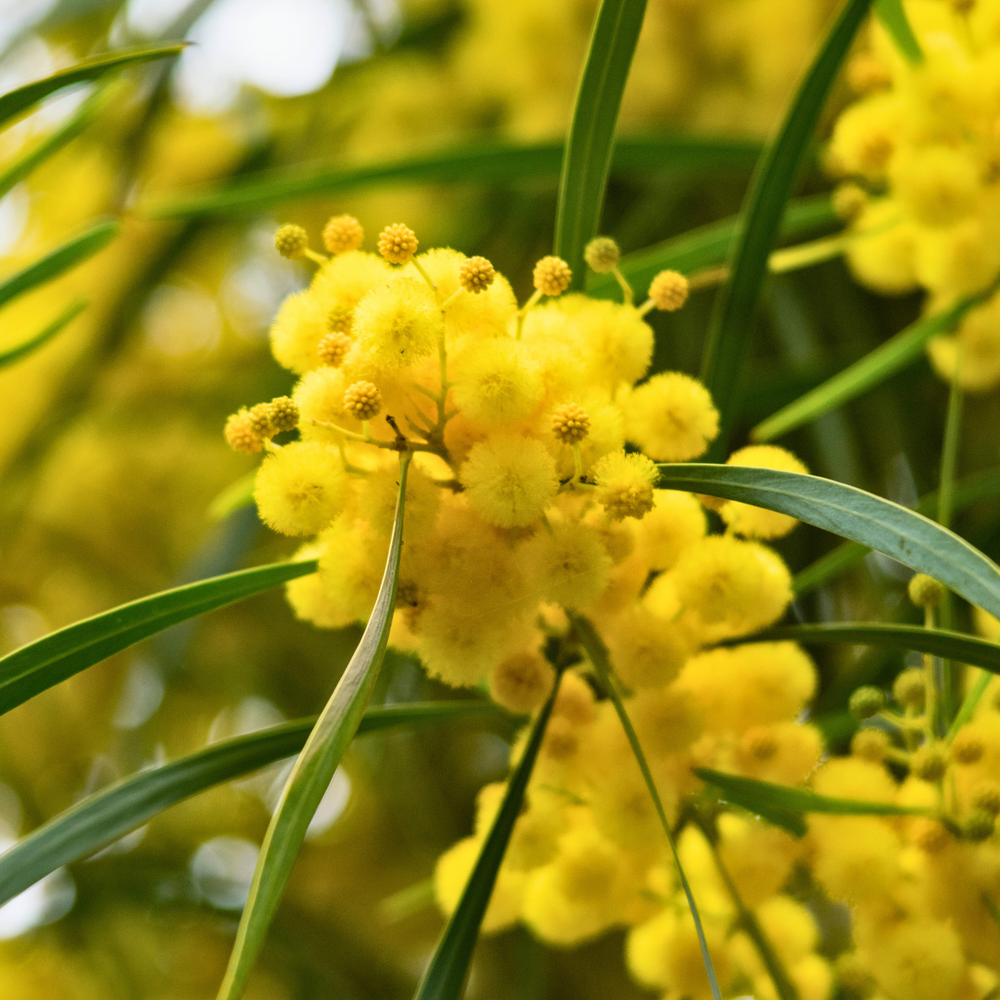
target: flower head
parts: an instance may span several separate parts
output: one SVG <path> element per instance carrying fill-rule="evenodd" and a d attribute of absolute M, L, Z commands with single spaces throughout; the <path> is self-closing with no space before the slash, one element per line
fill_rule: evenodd
<path fill-rule="evenodd" d="M 364 235 L 363 228 L 357 219 L 347 214 L 331 217 L 324 228 L 322 236 L 325 247 L 332 254 L 339 254 L 347 251 L 359 249 L 363 243 Z"/>
<path fill-rule="evenodd" d="M 379 236 L 378 245 L 379 252 L 389 263 L 401 264 L 410 260 L 415 254 L 418 244 L 415 233 L 404 224 L 394 224 L 386 228 Z"/>
<path fill-rule="evenodd" d="M 572 273 L 568 264 L 560 258 L 553 256 L 546 256 L 538 261 L 533 272 L 533 282 L 536 289 L 546 295 L 555 297 L 561 295 L 568 288 L 572 278 Z"/>

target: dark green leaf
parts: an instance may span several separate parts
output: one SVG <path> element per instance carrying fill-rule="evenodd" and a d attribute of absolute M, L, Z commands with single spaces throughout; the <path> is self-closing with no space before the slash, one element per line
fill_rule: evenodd
<path fill-rule="evenodd" d="M 118 221 L 109 220 L 97 224 L 82 234 L 0 283 L 0 307 L 17 296 L 55 278 L 98 252 L 119 235 L 120 227 Z"/>
<path fill-rule="evenodd" d="M 913 625 L 889 623 L 825 623 L 774 627 L 741 640 L 739 642 L 792 641 L 806 645 L 840 643 L 890 647 L 921 652 L 977 666 L 993 673 L 1000 673 L 1000 645 L 962 633 Z"/>
<path fill-rule="evenodd" d="M 153 45 L 107 53 L 81 62 L 40 80 L 35 81 L 0 96 L 0 126 L 24 112 L 40 101 L 69 85 L 96 80 L 107 73 L 135 65 L 178 55 L 187 45 L 183 41 L 166 44 Z"/>
<path fill-rule="evenodd" d="M 488 144 L 447 149 L 415 157 L 357 167 L 305 167 L 267 171 L 214 191 L 169 197 L 145 207 L 146 215 L 160 219 L 254 211 L 295 199 L 341 194 L 374 185 L 459 182 L 499 183 L 558 177 L 565 147 L 561 141 L 528 145 Z M 759 142 L 727 139 L 701 139 L 683 136 L 656 136 L 621 140 L 614 151 L 612 170 L 624 174 L 694 170 L 716 167 L 751 168 L 762 150 Z"/>
<path fill-rule="evenodd" d="M 317 560 L 265 565 L 204 580 L 139 599 L 59 630 L 18 649 L 0 659 L 0 715 L 43 691 L 139 641 L 178 623 L 277 586 L 283 582 L 317 571 Z"/>
<path fill-rule="evenodd" d="M 311 821 L 341 759 L 360 725 L 386 650 L 395 605 L 402 543 L 405 492 L 410 453 L 400 454 L 399 490 L 394 522 L 384 574 L 372 613 L 358 646 L 295 763 L 265 835 L 225 977 L 218 993 L 219 1000 L 237 1000 L 244 992 L 249 974 L 259 953 Z"/>
<path fill-rule="evenodd" d="M 80 299 L 72 304 L 54 320 L 31 338 L 11 348 L 0 350 L 0 369 L 16 363 L 36 351 L 54 337 L 85 309 L 88 304 L 87 300 Z"/>
<path fill-rule="evenodd" d="M 741 217 L 741 226 L 732 255 L 729 280 L 721 290 L 715 304 L 704 355 L 701 376 L 721 415 L 721 430 L 714 446 L 715 453 L 724 452 L 737 407 L 741 373 L 745 364 L 760 295 L 767 272 L 769 256 L 774 247 L 785 208 L 834 79 L 872 0 L 848 0 L 806 75 L 777 136 L 767 148 L 755 172 Z"/>
<path fill-rule="evenodd" d="M 509 782 L 502 801 L 456 909 L 450 918 L 415 994 L 415 1000 L 460 1000 L 482 922 L 516 821 L 521 811 L 527 786 L 541 745 L 557 692 L 558 686 L 553 691 L 533 724 L 531 733 L 520 760 Z"/>
<path fill-rule="evenodd" d="M 873 10 L 893 39 L 900 52 L 912 63 L 920 63 L 923 59 L 923 53 L 905 11 L 902 0 L 873 0 Z"/>
<path fill-rule="evenodd" d="M 565 150 L 557 204 L 554 252 L 571 266 L 574 287 L 582 288 L 585 275 L 583 254 L 586 244 L 597 234 L 610 166 L 617 122 L 623 93 L 646 10 L 646 0 L 602 0 L 593 31 L 575 103 Z"/>
<path fill-rule="evenodd" d="M 835 376 L 766 419 L 751 431 L 751 438 L 756 441 L 770 441 L 803 425 L 867 392 L 921 357 L 929 340 L 953 327 L 968 310 L 984 301 L 994 293 L 995 287 L 985 292 L 965 298 L 944 311 L 917 321 Z"/>
<path fill-rule="evenodd" d="M 720 497 L 779 511 L 882 552 L 916 570 L 932 576 L 970 602 L 1000 618 L 1000 567 L 963 539 L 920 514 L 856 488 L 814 476 L 768 469 L 712 464 L 660 465 L 660 486 Z"/>
<path fill-rule="evenodd" d="M 79 860 L 143 824 L 172 805 L 216 785 L 250 773 L 300 752 L 317 720 L 313 717 L 216 743 L 196 753 L 123 780 L 74 805 L 28 835 L 0 857 L 0 906 L 59 867 Z M 501 711 L 493 703 L 469 700 L 402 704 L 369 709 L 362 719 L 357 735 L 393 728 Z"/>

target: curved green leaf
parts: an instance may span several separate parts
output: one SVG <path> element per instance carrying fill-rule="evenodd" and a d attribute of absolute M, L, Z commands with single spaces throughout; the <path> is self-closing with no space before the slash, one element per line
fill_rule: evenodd
<path fill-rule="evenodd" d="M 565 146 L 561 141 L 523 145 L 490 143 L 450 148 L 421 155 L 356 167 L 302 167 L 262 172 L 216 190 L 170 196 L 153 202 L 142 209 L 148 217 L 164 219 L 254 211 L 295 199 L 341 194 L 374 185 L 458 182 L 498 183 L 559 176 Z M 704 169 L 713 167 L 752 168 L 762 149 L 761 143 L 747 140 L 664 135 L 623 139 L 616 146 L 612 160 L 612 169 L 624 174 Z"/>
<path fill-rule="evenodd" d="M 778 626 L 739 640 L 740 643 L 774 641 L 793 641 L 804 645 L 844 643 L 888 647 L 915 651 L 945 658 L 980 667 L 990 672 L 1000 674 L 1000 645 L 967 634 L 906 624 L 886 623 L 826 623 L 783 626 Z"/>
<path fill-rule="evenodd" d="M 51 633 L 0 658 L 0 715 L 43 691 L 139 641 L 178 623 L 270 589 L 284 582 L 317 571 L 317 560 L 307 560 L 266 565 L 207 579 L 142 598 Z"/>
<path fill-rule="evenodd" d="M 58 91 L 73 84 L 95 80 L 107 73 L 138 64 L 178 55 L 186 46 L 185 41 L 134 48 L 105 54 L 83 61 L 40 80 L 35 81 L 0 96 L 0 127 L 35 104 Z"/>
<path fill-rule="evenodd" d="M 646 10 L 646 0 L 602 0 L 597 16 L 577 94 L 563 161 L 556 215 L 554 253 L 568 262 L 573 274 L 573 286 L 582 289 L 585 275 L 583 252 L 587 243 L 597 234 L 611 160 L 616 126 L 623 93 Z"/>
<path fill-rule="evenodd" d="M 79 236 L 69 241 L 39 260 L 13 275 L 0 283 L 0 306 L 37 286 L 53 279 L 100 251 L 120 234 L 120 226 L 117 221 L 109 220 L 97 224 Z"/>
<path fill-rule="evenodd" d="M 55 870 L 87 856 L 147 822 L 151 818 L 175 804 L 205 790 L 294 755 L 301 750 L 317 720 L 313 716 L 250 734 L 221 741 L 196 753 L 127 778 L 87 798 L 47 822 L 0 856 L 0 906 Z M 361 721 L 358 735 L 401 726 L 435 722 L 487 712 L 496 713 L 503 711 L 489 702 L 469 700 L 402 704 L 368 709 Z"/>
<path fill-rule="evenodd" d="M 994 293 L 995 286 L 986 291 L 964 299 L 942 312 L 918 320 L 824 383 L 788 405 L 755 427 L 749 436 L 755 441 L 770 441 L 795 429 L 852 400 L 878 385 L 922 356 L 927 343 L 935 336 L 946 332 L 957 323 L 968 310 L 984 301 Z"/>
<path fill-rule="evenodd" d="M 721 414 L 721 430 L 714 446 L 715 454 L 724 451 L 738 403 L 740 377 L 744 367 L 763 283 L 767 273 L 768 257 L 774 247 L 784 211 L 836 74 L 870 5 L 871 0 L 848 0 L 811 66 L 796 95 L 777 136 L 764 153 L 752 180 L 731 261 L 731 276 L 717 297 L 704 353 L 701 377 Z"/>
<path fill-rule="evenodd" d="M 260 851 L 246 906 L 242 915 L 230 961 L 218 995 L 219 1000 L 237 1000 L 243 993 L 251 970 L 263 943 L 310 823 L 342 757 L 358 729 L 385 653 L 395 605 L 402 543 L 405 492 L 410 453 L 400 454 L 399 493 L 385 570 L 373 610 L 357 648 L 296 761 L 271 820 Z"/>
<path fill-rule="evenodd" d="M 482 922 L 516 821 L 521 811 L 526 791 L 558 690 L 557 683 L 533 724 L 531 733 L 520 760 L 509 782 L 499 809 L 489 831 L 457 907 L 449 920 L 415 994 L 415 1000 L 460 1000 Z"/>
<path fill-rule="evenodd" d="M 927 573 L 970 602 L 1000 617 L 1000 567 L 963 539 L 920 514 L 856 488 L 811 475 L 751 467 L 705 464 L 660 465 L 660 488 L 680 489 L 743 502 L 786 514 L 882 552 L 920 572 Z"/>
<path fill-rule="evenodd" d="M 53 321 L 36 334 L 27 340 L 11 348 L 0 350 L 0 369 L 13 364 L 28 356 L 41 347 L 63 330 L 70 322 L 86 308 L 89 302 L 83 298 L 73 303 Z"/>
<path fill-rule="evenodd" d="M 923 53 L 918 40 L 907 17 L 902 0 L 873 0 L 873 9 L 876 15 L 892 37 L 900 52 L 912 63 L 920 63 L 923 59 Z"/>

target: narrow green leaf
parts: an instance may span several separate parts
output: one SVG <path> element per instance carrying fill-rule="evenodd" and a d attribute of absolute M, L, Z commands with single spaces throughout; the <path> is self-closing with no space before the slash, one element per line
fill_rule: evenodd
<path fill-rule="evenodd" d="M 798 573 L 793 580 L 793 590 L 798 597 L 821 585 L 829 579 L 863 559 L 872 549 L 854 542 L 846 542 L 835 548 Z M 956 512 L 984 499 L 992 499 L 1000 496 L 1000 467 L 981 471 L 956 482 L 952 501 Z M 938 509 L 938 492 L 934 491 L 922 497 L 916 509 L 920 513 L 931 517 Z"/>
<path fill-rule="evenodd" d="M 0 715 L 8 711 L 39 693 L 141 640 L 183 621 L 272 588 L 284 582 L 317 571 L 317 560 L 271 564 L 207 579 L 142 598 L 51 633 L 0 658 Z"/>
<path fill-rule="evenodd" d="M 612 701 L 655 807 L 670 847 L 698 937 L 704 966 L 714 1000 L 722 1000 L 716 975 L 705 937 L 698 909 L 680 859 L 675 841 L 653 777 L 633 726 L 612 677 L 612 668 L 607 650 L 590 621 L 574 612 L 564 609 L 579 640 L 594 667 L 601 684 Z"/>
<path fill-rule="evenodd" d="M 883 382 L 921 357 L 927 344 L 933 337 L 948 331 L 972 308 L 987 299 L 996 289 L 992 287 L 987 291 L 964 299 L 942 312 L 920 319 L 892 337 L 877 348 L 824 383 L 788 405 L 755 427 L 750 436 L 755 441 L 770 441 L 787 433 L 852 400 Z"/>
<path fill-rule="evenodd" d="M 823 623 L 773 627 L 749 637 L 739 639 L 740 643 L 772 641 L 792 641 L 806 645 L 843 643 L 886 647 L 910 650 L 950 659 L 979 667 L 996 674 L 1000 674 L 1000 645 L 963 633 L 914 625 L 890 623 Z"/>
<path fill-rule="evenodd" d="M 774 247 L 785 208 L 834 79 L 872 0 L 848 0 L 803 80 L 777 136 L 767 148 L 755 172 L 741 218 L 741 226 L 732 255 L 729 281 L 723 286 L 716 301 L 705 350 L 701 376 L 721 415 L 721 430 L 714 446 L 716 455 L 725 450 L 731 424 L 736 415 L 741 374 L 744 367 L 769 258 Z"/>
<path fill-rule="evenodd" d="M 818 794 L 811 791 L 729 774 L 706 768 L 695 768 L 694 773 L 702 780 L 720 790 L 725 801 L 765 817 L 768 811 L 773 810 L 788 815 L 815 813 L 842 815 L 910 815 L 925 816 L 933 814 L 931 810 L 888 803 L 837 798 Z"/>
<path fill-rule="evenodd" d="M 597 234 L 611 161 L 617 122 L 623 93 L 646 10 L 646 0 L 602 0 L 596 19 L 575 102 L 563 162 L 556 216 L 554 253 L 568 262 L 573 274 L 573 286 L 582 288 L 585 275 L 583 254 L 586 244 Z"/>
<path fill-rule="evenodd" d="M 681 489 L 742 502 L 778 511 L 882 552 L 917 571 L 927 573 L 975 605 L 1000 618 L 1000 567 L 963 539 L 920 514 L 856 488 L 811 475 L 759 468 L 692 463 L 660 466 L 660 488 Z"/>
<path fill-rule="evenodd" d="M 400 455 L 399 492 L 386 566 L 373 611 L 356 650 L 295 763 L 265 835 L 225 977 L 218 993 L 219 1000 L 236 1000 L 243 995 L 251 969 L 259 953 L 311 821 L 341 759 L 357 731 L 376 680 L 386 649 L 395 606 L 402 542 L 405 490 L 410 456 L 409 452 Z"/>
<path fill-rule="evenodd" d="M 213 744 L 198 752 L 125 779 L 85 799 L 43 825 L 0 856 L 0 906 L 58 868 L 85 857 L 135 829 L 172 805 L 214 786 L 242 776 L 300 752 L 316 722 L 315 716 Z M 468 700 L 402 704 L 368 709 L 358 727 L 358 736 L 387 729 L 502 711 L 490 702 Z"/>
<path fill-rule="evenodd" d="M 991 673 L 981 669 L 976 680 L 969 690 L 959 710 L 951 724 L 947 736 L 947 741 L 950 743 L 961 728 L 970 721 L 981 698 L 992 680 Z"/>
<path fill-rule="evenodd" d="M 619 268 L 637 291 L 645 291 L 657 273 L 665 269 L 674 269 L 686 274 L 724 263 L 734 244 L 739 228 L 739 217 L 735 216 L 698 228 L 623 257 Z M 842 223 L 832 206 L 829 195 L 818 195 L 789 202 L 782 222 L 781 235 L 793 238 L 809 232 Z M 610 297 L 616 294 L 619 286 L 613 276 L 591 272 L 587 275 L 587 293 L 596 297 Z"/>
<path fill-rule="evenodd" d="M 332 167 L 324 165 L 264 171 L 216 190 L 169 196 L 143 207 L 146 215 L 161 219 L 255 211 L 295 199 L 341 194 L 375 185 L 460 182 L 499 183 L 559 177 L 565 144 L 556 142 L 522 145 L 492 143 L 450 148 L 423 155 L 356 167 Z M 763 146 L 753 141 L 723 138 L 713 139 L 667 135 L 622 139 L 615 148 L 611 168 L 622 175 L 724 168 L 751 169 Z"/>
<path fill-rule="evenodd" d="M 107 73 L 138 64 L 178 55 L 186 46 L 185 41 L 128 49 L 101 55 L 81 62 L 42 79 L 30 83 L 0 96 L 0 126 L 21 114 L 43 99 L 72 84 L 93 81 Z"/>
<path fill-rule="evenodd" d="M 222 490 L 211 502 L 208 508 L 209 517 L 213 520 L 222 520 L 235 511 L 252 504 L 256 480 L 257 470 L 255 469 L 241 477 Z"/>
<path fill-rule="evenodd" d="M 13 275 L 0 283 L 0 306 L 37 286 L 53 279 L 97 253 L 119 235 L 120 227 L 118 221 L 108 220 L 97 224 L 79 236 L 69 241 L 39 260 Z"/>
<path fill-rule="evenodd" d="M 60 332 L 78 315 L 89 305 L 87 299 L 80 299 L 73 303 L 54 320 L 40 331 L 25 341 L 15 346 L 0 351 L 0 369 L 15 363 L 35 352 Z"/>
<path fill-rule="evenodd" d="M 923 52 L 906 14 L 902 0 L 873 0 L 873 10 L 880 21 L 891 36 L 900 52 L 912 63 L 918 64 L 923 61 Z"/>
<path fill-rule="evenodd" d="M 486 838 L 458 905 L 449 920 L 415 994 L 415 1000 L 460 1000 L 482 922 L 516 821 L 521 811 L 526 791 L 558 690 L 557 684 L 533 724 L 528 742 L 509 782 L 499 809 Z"/>

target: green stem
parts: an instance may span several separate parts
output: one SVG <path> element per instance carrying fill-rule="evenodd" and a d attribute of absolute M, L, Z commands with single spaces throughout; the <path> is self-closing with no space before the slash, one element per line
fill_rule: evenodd
<path fill-rule="evenodd" d="M 948 744 L 952 741 L 959 730 L 971 719 L 980 699 L 985 692 L 994 674 L 984 670 L 979 670 L 977 679 L 967 694 L 958 713 L 951 725 L 946 738 Z"/>

